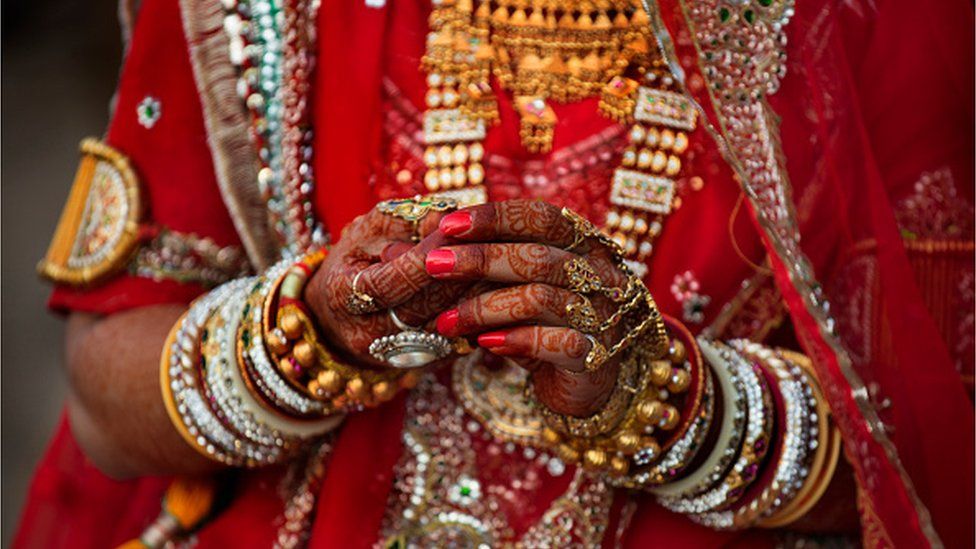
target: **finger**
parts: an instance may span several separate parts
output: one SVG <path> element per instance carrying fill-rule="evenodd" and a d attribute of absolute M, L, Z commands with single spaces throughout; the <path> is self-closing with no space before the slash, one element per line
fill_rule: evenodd
<path fill-rule="evenodd" d="M 508 283 L 518 283 L 537 282 L 562 286 L 567 286 L 568 280 L 563 265 L 570 260 L 581 256 L 553 247 L 536 243 L 493 243 L 489 244 L 470 244 L 437 248 L 427 254 L 425 265 L 428 274 L 439 279 L 470 280 L 486 280 Z"/>
<path fill-rule="evenodd" d="M 493 353 L 508 357 L 540 360 L 569 372 L 580 373 L 585 372 L 585 359 L 592 346 L 591 341 L 580 332 L 572 328 L 545 326 L 529 326 L 484 333 L 478 337 L 478 345 Z"/>
<path fill-rule="evenodd" d="M 567 314 L 566 309 L 569 304 L 582 302 L 583 298 L 567 290 L 550 285 L 534 283 L 495 290 L 461 301 L 456 308 L 444 312 L 438 316 L 436 324 L 438 332 L 445 336 L 452 337 L 481 332 L 504 326 L 516 324 L 535 324 L 561 326 L 567 326 Z"/>
<path fill-rule="evenodd" d="M 389 262 L 407 252 L 414 247 L 414 244 L 403 241 L 394 241 L 388 243 L 381 253 L 380 258 L 381 262 Z"/>
<path fill-rule="evenodd" d="M 373 241 L 384 245 L 390 241 L 413 243 L 428 236 L 436 231 L 441 220 L 448 212 L 431 210 L 415 224 L 401 217 L 380 211 L 377 207 L 358 217 L 343 229 L 343 238 L 354 226 L 362 229 L 356 236 L 363 240 L 363 244 L 367 246 Z"/>
<path fill-rule="evenodd" d="M 486 243 L 443 247 L 429 251 L 425 263 L 428 274 L 437 279 L 462 280 L 484 280 L 507 283 L 530 283 L 535 282 L 565 287 L 570 287 L 570 281 L 565 269 L 566 262 L 582 259 L 582 256 L 554 247 L 536 243 Z M 626 275 L 610 258 L 589 256 L 584 259 L 606 285 L 621 287 L 626 285 Z"/>
<path fill-rule="evenodd" d="M 572 222 L 562 214 L 562 209 L 549 203 L 536 200 L 511 200 L 509 201 L 488 203 L 463 209 L 444 216 L 440 223 L 440 229 L 446 236 L 467 241 L 532 241 L 563 248 L 575 243 L 576 230 Z M 579 250 L 588 251 L 591 246 L 587 243 L 580 245 Z"/>
<path fill-rule="evenodd" d="M 343 272 L 343 287 L 345 291 L 342 298 L 348 300 L 353 293 L 353 282 L 357 281 L 356 290 L 372 297 L 377 308 L 395 307 L 405 302 L 433 281 L 427 272 L 424 264 L 427 253 L 445 243 L 445 238 L 438 230 L 412 248 L 389 261 L 374 263 L 364 268 L 361 262 L 356 262 Z M 354 277 L 361 271 L 358 280 Z"/>

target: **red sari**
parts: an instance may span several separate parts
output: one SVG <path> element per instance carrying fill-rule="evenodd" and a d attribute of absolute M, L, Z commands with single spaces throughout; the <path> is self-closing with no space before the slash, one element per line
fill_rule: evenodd
<path fill-rule="evenodd" d="M 677 276 L 690 271 L 712 303 L 693 330 L 719 325 L 720 335 L 769 334 L 787 305 L 791 327 L 771 336 L 797 340 L 816 365 L 845 438 L 845 451 L 857 474 L 863 536 L 868 546 L 923 546 L 938 539 L 952 548 L 973 545 L 973 411 L 959 373 L 972 375 L 971 353 L 934 303 L 927 285 L 940 269 L 972 273 L 972 257 L 920 258 L 899 234 L 914 217 L 903 206 L 923 173 L 947 169 L 959 201 L 972 203 L 972 58 L 957 46 L 972 41 L 972 9 L 967 3 L 938 3 L 920 12 L 906 1 L 890 2 L 870 12 L 839 4 L 802 3 L 789 27 L 788 73 L 768 107 L 780 117 L 762 136 L 773 155 L 764 158 L 768 181 L 748 171 L 750 153 L 698 64 L 695 17 L 677 0 L 660 1 L 662 24 L 670 32 L 666 47 L 685 71 L 688 88 L 704 109 L 710 128 L 694 132 L 688 171 L 704 178 L 704 189 L 683 196 L 683 206 L 668 218 L 645 281 L 664 312 L 681 317 L 681 304 L 670 290 Z M 333 234 L 380 199 L 414 194 L 422 188 L 416 124 L 425 89 L 419 69 L 429 6 L 421 0 L 393 0 L 379 10 L 358 2 L 324 2 L 318 17 L 318 65 L 313 88 L 316 212 Z M 130 156 L 150 196 L 151 219 L 174 229 L 209 236 L 223 246 L 240 242 L 223 202 L 214 169 L 214 120 L 200 76 L 200 51 L 209 37 L 186 16 L 195 8 L 165 0 L 146 0 L 141 7 L 106 140 Z M 569 206 L 599 222 L 607 211 L 607 186 L 625 130 L 597 115 L 594 99 L 558 107 L 553 153 L 532 156 L 519 147 L 516 117 L 504 94 L 499 102 L 503 120 L 486 138 L 488 187 L 491 200 L 534 197 Z M 112 482 L 86 463 L 64 423 L 37 472 L 15 547 L 104 547 L 134 538 L 157 513 L 165 478 Z M 349 418 L 334 441 L 323 478 L 306 486 L 317 503 L 306 519 L 311 546 L 365 547 L 378 542 L 400 455 L 405 397 L 384 406 Z M 283 508 L 283 468 L 235 474 L 232 502 L 196 535 L 202 546 L 268 546 L 280 531 Z M 619 541 L 628 546 L 707 547 L 771 542 L 768 532 L 716 533 L 665 511 L 643 497 Z M 52 307 L 105 313 L 157 303 L 190 301 L 202 288 L 123 275 L 93 291 L 55 290 Z M 147 93 L 162 99 L 163 115 L 151 132 L 137 124 L 134 108 Z M 562 488 L 558 480 L 532 493 L 524 508 L 543 508 Z M 972 241 L 972 221 L 961 233 L 920 235 L 922 241 Z M 749 281 L 771 298 L 739 304 L 743 281 Z M 605 544 L 613 544 L 624 497 L 616 497 Z M 513 528 L 525 528 L 537 518 L 515 512 L 507 516 Z M 753 268 L 769 256 L 773 278 Z M 783 194 L 780 202 L 762 186 L 771 180 Z M 833 334 L 824 306 L 837 321 Z M 747 199 L 740 215 L 737 202 L 744 191 Z"/>

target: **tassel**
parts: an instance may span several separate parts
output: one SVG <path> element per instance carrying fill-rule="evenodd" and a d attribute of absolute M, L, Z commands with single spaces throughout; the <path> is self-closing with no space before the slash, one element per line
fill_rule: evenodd
<path fill-rule="evenodd" d="M 166 492 L 163 502 L 163 510 L 175 518 L 184 532 L 193 529 L 208 515 L 212 507 L 216 494 L 216 482 L 210 477 L 182 477 L 174 480 Z"/>
<path fill-rule="evenodd" d="M 180 477 L 173 480 L 163 497 L 162 504 L 162 511 L 157 519 L 145 529 L 139 538 L 123 543 L 117 549 L 150 549 L 162 547 L 180 536 L 197 528 L 212 510 L 217 488 L 216 481 L 209 477 Z"/>

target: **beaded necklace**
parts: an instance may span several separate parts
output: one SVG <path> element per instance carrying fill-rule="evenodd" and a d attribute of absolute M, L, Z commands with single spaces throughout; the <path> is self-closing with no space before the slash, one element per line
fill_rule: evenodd
<path fill-rule="evenodd" d="M 639 3 L 628 0 L 575 1 L 567 0 L 481 0 L 475 10 L 472 0 L 435 0 L 421 68 L 427 73 L 426 109 L 423 119 L 424 139 L 425 187 L 432 194 L 451 197 L 465 205 L 486 202 L 483 140 L 488 126 L 499 121 L 498 106 L 489 79 L 493 75 L 504 90 L 511 91 L 520 119 L 521 143 L 532 152 L 550 152 L 556 116 L 549 102 L 569 102 L 600 94 L 599 112 L 621 124 L 632 124 L 628 146 L 614 172 L 609 199 L 611 207 L 602 229 L 624 249 L 631 267 L 643 277 L 655 241 L 676 200 L 676 178 L 682 170 L 681 156 L 689 147 L 688 133 L 696 128 L 697 113 L 689 99 L 678 90 L 651 41 L 648 16 Z"/>

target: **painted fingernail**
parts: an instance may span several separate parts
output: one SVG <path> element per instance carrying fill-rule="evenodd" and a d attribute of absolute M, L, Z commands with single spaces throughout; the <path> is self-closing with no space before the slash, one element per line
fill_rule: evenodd
<path fill-rule="evenodd" d="M 497 331 L 495 332 L 487 332 L 478 336 L 478 342 L 479 346 L 489 348 L 489 349 L 501 347 L 505 345 L 508 332 L 506 331 Z"/>
<path fill-rule="evenodd" d="M 425 266 L 428 273 L 434 276 L 446 274 L 453 272 L 456 259 L 455 253 L 451 250 L 447 249 L 436 249 L 428 252 L 425 261 Z"/>
<path fill-rule="evenodd" d="M 472 221 L 470 212 L 464 211 L 460 211 L 451 213 L 442 218 L 439 224 L 440 229 L 446 236 L 453 236 L 461 234 L 469 230 L 472 225 Z"/>
<path fill-rule="evenodd" d="M 459 320 L 459 313 L 458 309 L 452 309 L 442 313 L 437 317 L 436 324 L 436 328 L 439 333 L 446 336 L 453 336 Z"/>

